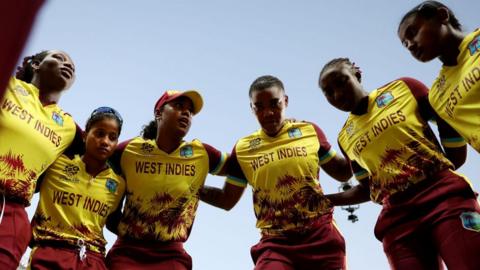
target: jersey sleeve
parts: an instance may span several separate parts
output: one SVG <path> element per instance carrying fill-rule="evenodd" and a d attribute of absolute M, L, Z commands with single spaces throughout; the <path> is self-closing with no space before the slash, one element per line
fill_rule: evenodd
<path fill-rule="evenodd" d="M 435 121 L 437 125 L 441 142 L 444 147 L 450 148 L 454 148 L 461 147 L 466 145 L 466 141 L 449 125 L 442 119 L 436 113 L 429 102 L 428 97 L 428 88 L 424 84 L 419 81 L 412 78 L 401 78 L 401 80 L 405 82 L 413 94 L 417 101 L 421 117 L 426 121 Z"/>
<path fill-rule="evenodd" d="M 421 82 L 412 78 L 405 77 L 398 79 L 405 83 L 417 101 L 421 117 L 426 121 L 434 120 L 435 113 L 428 100 L 428 88 Z"/>
<path fill-rule="evenodd" d="M 123 175 L 123 174 L 120 163 L 122 155 L 127 145 L 130 143 L 131 139 L 126 141 L 125 141 L 117 145 L 117 147 L 112 155 L 109 159 L 108 162 L 109 164 L 116 174 Z"/>
<path fill-rule="evenodd" d="M 75 123 L 76 127 L 75 135 L 72 142 L 67 148 L 64 152 L 64 154 L 70 158 L 73 158 L 76 154 L 80 154 L 81 155 L 85 153 L 85 144 L 83 140 L 82 135 L 83 131 L 77 123 Z"/>
<path fill-rule="evenodd" d="M 332 148 L 330 143 L 328 141 L 323 131 L 316 124 L 312 123 L 310 123 L 314 128 L 316 132 L 318 141 L 319 141 L 320 147 L 318 153 L 320 166 L 330 161 L 336 155 L 336 151 Z"/>
<path fill-rule="evenodd" d="M 236 186 L 242 187 L 246 187 L 248 183 L 238 161 L 236 153 L 236 147 L 234 147 L 226 164 L 226 170 L 227 178 L 226 182 Z"/>
<path fill-rule="evenodd" d="M 203 143 L 204 148 L 207 152 L 209 160 L 209 173 L 213 175 L 215 175 L 222 171 L 225 165 L 227 158 L 227 154 L 218 150 L 212 146 L 208 144 Z"/>

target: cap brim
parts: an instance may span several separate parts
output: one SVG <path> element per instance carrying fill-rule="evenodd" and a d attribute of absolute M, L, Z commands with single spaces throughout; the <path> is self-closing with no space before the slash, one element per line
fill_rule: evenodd
<path fill-rule="evenodd" d="M 185 91 L 178 96 L 183 96 L 187 97 L 192 101 L 194 109 L 193 113 L 196 114 L 201 111 L 201 110 L 203 106 L 203 100 L 201 96 L 197 91 L 193 90 L 187 90 L 189 91 Z"/>

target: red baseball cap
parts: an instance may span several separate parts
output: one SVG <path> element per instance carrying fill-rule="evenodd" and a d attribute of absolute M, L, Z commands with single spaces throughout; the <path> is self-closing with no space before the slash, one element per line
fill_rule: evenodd
<path fill-rule="evenodd" d="M 196 114 L 202 109 L 203 105 L 203 100 L 201 96 L 197 91 L 193 90 L 182 91 L 174 90 L 168 90 L 164 92 L 164 93 L 158 100 L 155 105 L 154 110 L 154 115 L 156 110 L 157 110 L 165 104 L 179 97 L 184 96 L 188 98 L 192 101 L 194 109 L 192 114 Z"/>

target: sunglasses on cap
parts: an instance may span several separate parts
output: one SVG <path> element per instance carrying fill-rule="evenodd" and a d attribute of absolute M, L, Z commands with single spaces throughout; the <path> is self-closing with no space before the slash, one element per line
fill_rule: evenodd
<path fill-rule="evenodd" d="M 109 114 L 114 116 L 118 121 L 121 127 L 123 124 L 123 119 L 119 113 L 114 109 L 110 107 L 104 106 L 96 108 L 91 114 L 90 117 L 91 118 L 97 115 Z"/>

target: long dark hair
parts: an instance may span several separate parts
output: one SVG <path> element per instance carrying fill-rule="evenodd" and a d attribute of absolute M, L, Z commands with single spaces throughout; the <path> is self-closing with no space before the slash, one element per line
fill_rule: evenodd
<path fill-rule="evenodd" d="M 150 122 L 142 127 L 142 131 L 141 132 L 142 138 L 147 139 L 156 139 L 157 131 L 157 124 L 156 120 L 151 120 Z"/>

